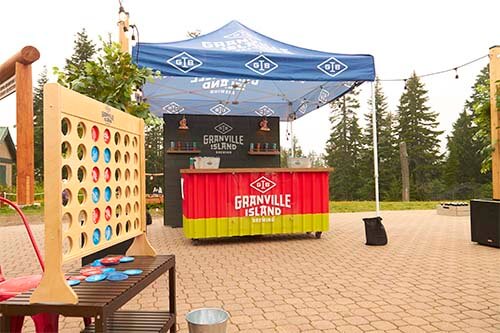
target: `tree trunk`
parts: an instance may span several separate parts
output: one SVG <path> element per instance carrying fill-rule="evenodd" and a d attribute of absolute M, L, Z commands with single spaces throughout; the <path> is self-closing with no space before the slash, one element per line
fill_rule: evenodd
<path fill-rule="evenodd" d="M 407 149 L 406 144 L 405 142 L 401 142 L 399 146 L 400 146 L 400 160 L 401 164 L 402 186 L 402 201 L 405 202 L 409 202 L 410 200 L 410 192 L 409 171 L 409 167 Z"/>

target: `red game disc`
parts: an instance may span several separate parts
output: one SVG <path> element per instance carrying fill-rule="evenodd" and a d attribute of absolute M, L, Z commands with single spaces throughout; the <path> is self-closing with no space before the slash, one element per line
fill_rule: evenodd
<path fill-rule="evenodd" d="M 93 141 L 97 141 L 99 137 L 99 131 L 97 127 L 95 126 L 93 126 L 91 130 L 91 134 Z"/>
<path fill-rule="evenodd" d="M 111 207 L 109 206 L 108 205 L 105 209 L 105 218 L 108 222 L 110 220 L 112 213 Z"/>
<path fill-rule="evenodd" d="M 92 220 L 94 224 L 97 224 L 99 222 L 100 216 L 100 210 L 97 208 L 95 208 L 92 212 Z"/>
<path fill-rule="evenodd" d="M 107 266 L 112 265 L 116 265 L 120 263 L 120 258 L 118 257 L 105 257 L 107 258 L 100 259 L 100 261 L 103 265 Z"/>
<path fill-rule="evenodd" d="M 80 281 L 85 279 L 88 276 L 82 275 L 78 275 L 76 276 L 70 276 L 69 279 L 72 280 L 80 280 Z"/>
<path fill-rule="evenodd" d="M 106 144 L 108 144 L 110 141 L 110 136 L 111 138 L 110 131 L 107 129 L 106 129 L 103 134 L 103 138 Z"/>
<path fill-rule="evenodd" d="M 104 175 L 106 183 L 107 182 L 109 182 L 111 178 L 111 173 L 110 168 L 106 168 L 104 171 Z"/>
<path fill-rule="evenodd" d="M 103 273 L 101 272 L 103 271 L 99 268 L 93 267 L 85 267 L 87 268 L 83 268 L 80 270 L 80 274 L 87 277 L 88 276 L 99 274 Z"/>
<path fill-rule="evenodd" d="M 92 178 L 94 182 L 96 182 L 100 179 L 99 178 L 100 173 L 98 168 L 96 167 L 95 166 L 92 170 Z"/>

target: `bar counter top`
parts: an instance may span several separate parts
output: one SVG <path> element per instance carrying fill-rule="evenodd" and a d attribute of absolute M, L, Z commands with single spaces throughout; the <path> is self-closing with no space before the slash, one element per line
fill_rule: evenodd
<path fill-rule="evenodd" d="M 193 174 L 200 173 L 198 174 L 209 173 L 253 173 L 257 172 L 272 173 L 276 173 L 291 172 L 289 173 L 298 172 L 329 172 L 333 171 L 333 168 L 218 168 L 216 169 L 180 169 L 180 174 Z"/>

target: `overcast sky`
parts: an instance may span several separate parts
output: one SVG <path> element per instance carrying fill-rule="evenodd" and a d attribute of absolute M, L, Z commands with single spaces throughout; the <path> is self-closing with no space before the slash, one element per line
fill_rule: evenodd
<path fill-rule="evenodd" d="M 264 0 L 243 1 L 193 0 L 189 1 L 123 0 L 124 8 L 130 12 L 130 23 L 138 25 L 141 42 L 167 42 L 185 39 L 187 31 L 199 30 L 208 33 L 235 19 L 252 29 L 286 43 L 327 52 L 348 53 L 366 53 L 374 55 L 377 74 L 381 79 L 406 78 L 414 71 L 420 75 L 455 67 L 488 53 L 489 47 L 500 44 L 500 27 L 499 22 L 500 0 L 448 1 L 395 1 L 384 0 L 348 1 L 280 1 Z M 74 35 L 83 28 L 87 29 L 89 36 L 95 40 L 110 33 L 116 41 L 118 0 L 55 1 L 29 1 L 4 1 L 0 14 L 2 33 L 0 52 L 0 62 L 4 61 L 23 46 L 32 45 L 39 49 L 42 58 L 33 65 L 34 84 L 44 65 L 50 68 L 64 65 L 64 59 L 72 54 Z M 448 131 L 462 109 L 477 75 L 489 60 L 485 59 L 459 70 L 460 79 L 456 80 L 454 72 L 422 79 L 429 92 L 429 107 L 439 113 L 440 129 Z M 325 107 L 294 122 L 293 128 L 304 151 L 322 152 L 330 132 L 328 119 L 329 109 Z M 0 101 L 0 126 L 12 126 L 15 122 L 15 96 Z M 391 111 L 395 111 L 404 86 L 403 82 L 385 82 L 383 86 Z M 360 117 L 370 109 L 367 103 L 371 85 L 365 82 L 362 86 Z M 282 134 L 286 127 L 282 123 Z"/>

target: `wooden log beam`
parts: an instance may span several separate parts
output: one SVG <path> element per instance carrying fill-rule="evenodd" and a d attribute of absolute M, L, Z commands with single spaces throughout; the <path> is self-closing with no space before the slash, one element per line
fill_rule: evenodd
<path fill-rule="evenodd" d="M 500 200 L 500 140 L 500 111 L 497 106 L 497 94 L 500 94 L 500 83 L 497 81 L 500 81 L 500 46 L 494 46 L 490 48 L 490 61 L 489 65 L 490 79 L 490 104 L 491 126 L 491 138 L 494 149 L 492 153 L 492 177 L 493 199 Z"/>
<path fill-rule="evenodd" d="M 16 67 L 16 63 L 20 63 L 24 65 L 29 65 L 39 59 L 40 55 L 39 51 L 35 47 L 31 46 L 25 46 L 19 51 L 2 64 L 0 66 L 0 83 L 15 75 Z"/>
<path fill-rule="evenodd" d="M 16 110 L 17 144 L 17 203 L 21 205 L 28 205 L 33 204 L 34 200 L 34 139 L 33 116 L 32 70 L 30 64 L 27 65 L 17 62 L 15 67 L 16 83 Z"/>

